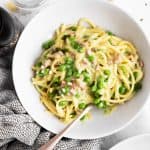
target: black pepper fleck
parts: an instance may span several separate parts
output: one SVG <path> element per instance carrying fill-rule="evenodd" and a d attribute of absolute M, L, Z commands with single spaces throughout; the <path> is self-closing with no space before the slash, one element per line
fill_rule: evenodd
<path fill-rule="evenodd" d="M 149 4 L 145 3 L 145 7 L 146 6 Z"/>
<path fill-rule="evenodd" d="M 144 19 L 142 18 L 140 18 L 141 23 Z"/>

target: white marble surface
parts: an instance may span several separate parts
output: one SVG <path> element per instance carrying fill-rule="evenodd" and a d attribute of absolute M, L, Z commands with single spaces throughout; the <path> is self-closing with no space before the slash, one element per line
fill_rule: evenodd
<path fill-rule="evenodd" d="M 104 143 L 103 147 L 107 150 L 108 149 L 120 141 L 129 137 L 140 134 L 146 133 L 150 133 L 150 99 L 142 112 L 134 122 L 127 127 L 121 131 L 108 137 L 104 138 Z M 150 16 L 149 18 L 150 12 L 150 1 L 148 0 L 104 0 L 120 7 L 129 13 L 140 25 L 143 29 L 149 39 L 150 39 Z M 23 14 L 17 14 L 18 17 L 25 26 L 28 22 L 33 16 L 34 15 L 25 14 L 21 13 Z M 5 0 L 0 0 L 0 6 L 4 6 L 3 4 L 7 1 Z M 50 0 L 50 4 L 53 4 L 51 3 L 55 1 L 54 0 Z"/>

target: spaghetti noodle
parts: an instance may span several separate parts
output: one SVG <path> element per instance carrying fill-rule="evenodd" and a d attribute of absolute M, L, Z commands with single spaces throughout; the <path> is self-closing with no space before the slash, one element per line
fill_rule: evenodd
<path fill-rule="evenodd" d="M 131 99 L 136 92 L 141 88 L 141 83 L 143 76 L 143 66 L 139 57 L 136 49 L 131 43 L 120 38 L 116 36 L 112 33 L 104 30 L 92 23 L 90 20 L 84 18 L 79 20 L 76 24 L 72 25 L 61 25 L 59 29 L 57 29 L 54 35 L 51 40 L 45 42 L 42 46 L 44 50 L 42 54 L 38 59 L 33 68 L 34 76 L 32 79 L 32 81 L 37 90 L 40 94 L 40 99 L 48 109 L 51 112 L 63 121 L 65 122 L 69 122 L 75 118 L 87 105 L 91 104 L 95 104 L 98 108 L 102 109 L 106 112 L 110 112 L 114 107 L 127 101 Z"/>

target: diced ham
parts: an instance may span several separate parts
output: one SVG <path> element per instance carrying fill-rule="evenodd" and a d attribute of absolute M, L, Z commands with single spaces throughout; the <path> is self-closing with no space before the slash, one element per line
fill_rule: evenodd
<path fill-rule="evenodd" d="M 89 48 L 87 51 L 87 55 L 92 55 L 92 52 Z"/>
<path fill-rule="evenodd" d="M 86 85 L 87 84 L 83 81 L 79 79 L 78 81 L 77 79 L 77 86 L 81 88 L 82 90 L 85 89 Z"/>
<path fill-rule="evenodd" d="M 45 61 L 44 66 L 44 67 L 48 67 L 50 65 L 51 61 L 50 59 L 49 59 Z"/>
<path fill-rule="evenodd" d="M 115 53 L 113 58 L 112 61 L 115 65 L 116 62 L 116 64 L 120 63 L 120 61 L 121 57 L 120 57 L 119 53 Z"/>
<path fill-rule="evenodd" d="M 75 95 L 76 94 L 76 90 L 75 89 L 71 89 L 70 92 L 71 94 Z"/>
<path fill-rule="evenodd" d="M 112 60 L 109 59 L 108 61 L 108 65 L 109 65 L 113 64 Z"/>
<path fill-rule="evenodd" d="M 59 51 L 53 54 L 53 56 L 57 58 L 59 58 L 64 55 L 63 52 Z"/>
<path fill-rule="evenodd" d="M 74 89 L 75 89 L 77 85 L 76 82 L 72 82 L 72 86 L 70 86 Z"/>
<path fill-rule="evenodd" d="M 97 65 L 95 69 L 97 72 L 99 70 L 99 66 Z"/>
<path fill-rule="evenodd" d="M 83 64 L 86 65 L 88 64 L 87 60 L 84 58 L 82 61 Z"/>
<path fill-rule="evenodd" d="M 95 52 L 97 50 L 95 48 L 91 48 L 91 51 Z"/>
<path fill-rule="evenodd" d="M 64 87 L 66 84 L 66 82 L 64 81 L 61 82 L 61 87 Z"/>

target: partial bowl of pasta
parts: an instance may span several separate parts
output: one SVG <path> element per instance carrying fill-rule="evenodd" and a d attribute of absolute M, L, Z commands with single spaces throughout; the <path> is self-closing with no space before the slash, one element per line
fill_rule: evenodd
<path fill-rule="evenodd" d="M 65 0 L 61 2 L 56 2 L 47 9 L 36 16 L 27 26 L 23 32 L 16 47 L 13 63 L 13 78 L 16 91 L 21 103 L 36 122 L 46 129 L 54 133 L 57 133 L 78 116 L 87 106 L 92 104 L 96 107 L 83 117 L 79 123 L 69 132 L 65 136 L 70 138 L 81 139 L 92 139 L 106 136 L 121 130 L 136 118 L 146 103 L 149 97 L 149 89 L 148 78 L 150 75 L 149 66 L 149 44 L 146 37 L 138 24 L 126 13 L 119 8 L 109 3 L 98 0 Z"/>

